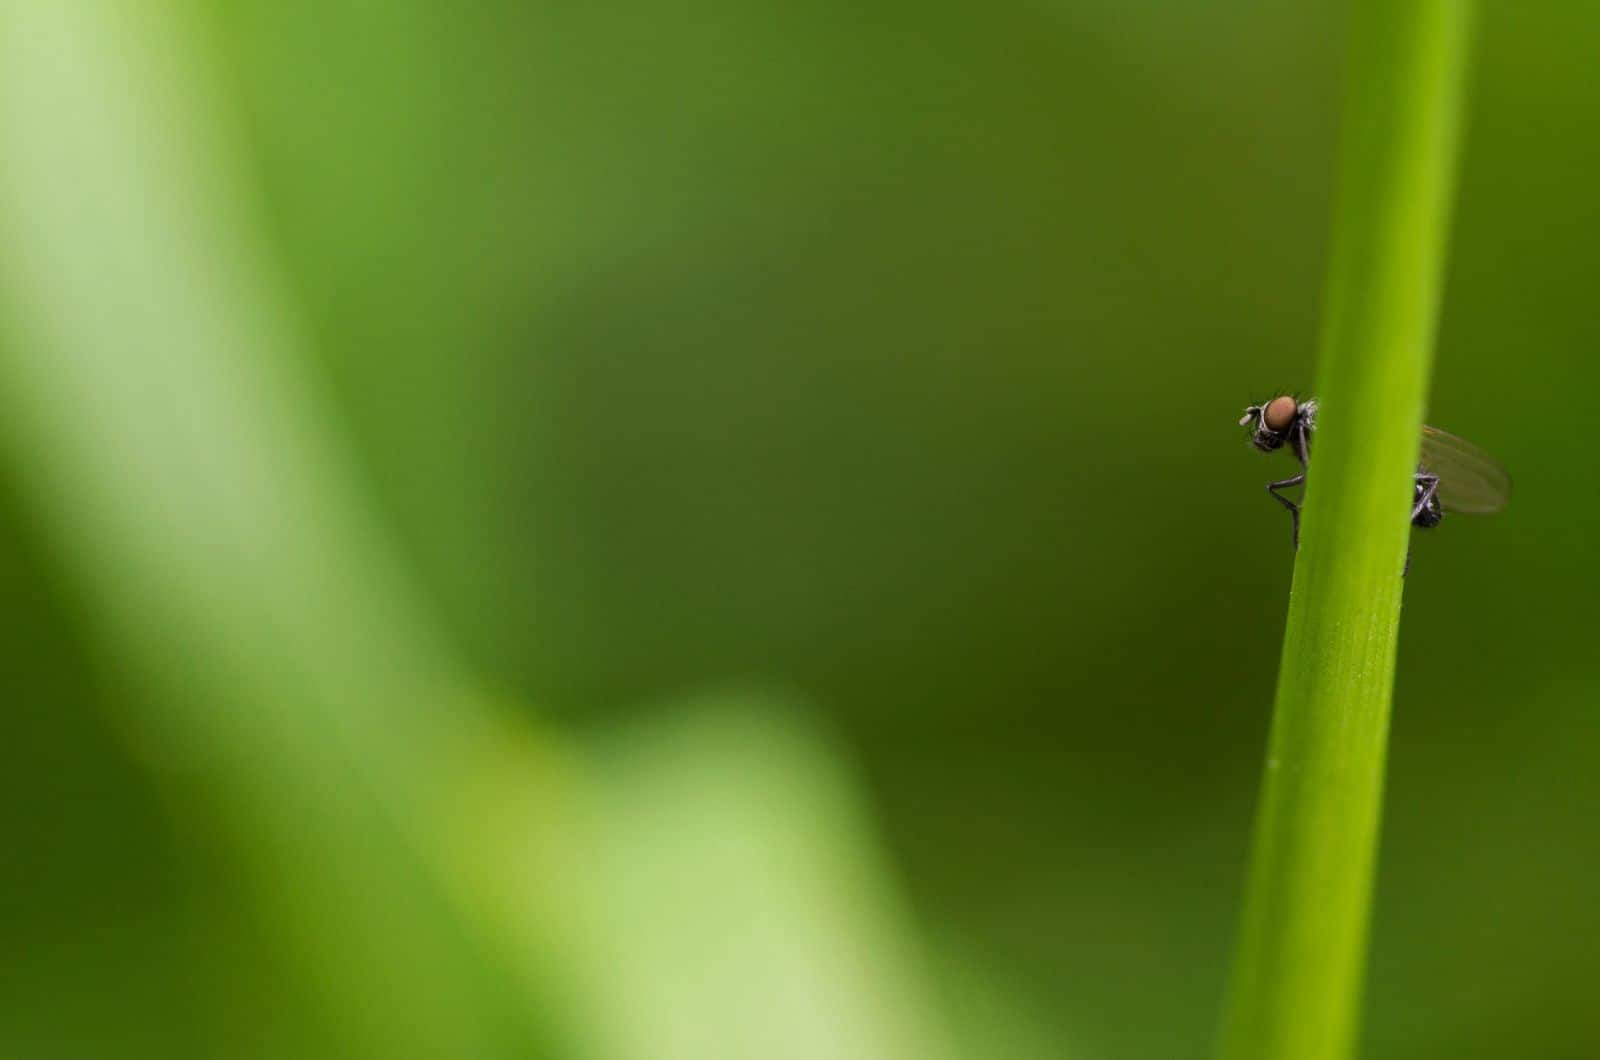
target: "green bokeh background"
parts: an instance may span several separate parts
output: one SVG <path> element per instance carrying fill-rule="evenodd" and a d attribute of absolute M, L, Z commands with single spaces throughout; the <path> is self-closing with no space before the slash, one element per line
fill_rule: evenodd
<path fill-rule="evenodd" d="M 1288 462 L 1251 451 L 1234 423 L 1246 402 L 1311 383 L 1331 201 L 1341 56 L 1338 4 L 1068 2 L 464 4 L 200 0 L 133 5 L 73 3 L 75 29 L 191 73 L 204 132 L 187 149 L 235 175 L 227 190 L 176 189 L 251 237 L 319 400 L 306 413 L 339 446 L 427 615 L 504 722 L 532 727 L 598 793 L 570 827 L 577 850 L 534 922 L 565 924 L 561 887 L 577 886 L 605 926 L 589 939 L 535 948 L 535 986 L 510 975 L 423 867 L 336 845 L 329 878 L 424 892 L 381 929 L 451 961 L 364 956 L 338 914 L 301 908 L 297 859 L 266 850 L 231 781 L 185 763 L 213 752 L 159 703 L 177 687 L 203 701 L 225 666 L 175 637 L 171 657 L 139 658 L 103 616 L 123 540 L 109 523 L 64 529 L 58 498 L 80 487 L 34 429 L 7 429 L 0 481 L 0 645 L 8 709 L 0 781 L 7 852 L 0 859 L 0 1052 L 13 1056 L 391 1056 L 378 1025 L 427 1056 L 436 1045 L 383 977 L 400 962 L 416 990 L 482 1033 L 453 1055 L 771 1055 L 765 1029 L 782 1028 L 796 1055 L 1180 1058 L 1207 1056 L 1225 978 L 1292 563 L 1287 521 L 1261 490 Z M 1370 972 L 1366 1057 L 1593 1057 L 1600 851 L 1595 456 L 1585 409 L 1596 390 L 1600 11 L 1572 4 L 1483 4 L 1429 420 L 1500 454 L 1519 490 L 1504 517 L 1451 520 L 1416 542 L 1408 581 Z M 789 943 L 786 933 L 863 950 L 839 993 L 886 1017 L 894 1047 L 828 1044 L 829 1005 L 737 987 Z M 2 156 L 8 240 L 0 418 L 33 423 L 19 379 L 50 368 L 26 318 L 35 248 L 14 234 L 32 210 L 22 159 Z M 71 124 L 75 111 L 17 73 L 3 87 L 12 126 Z M 318 817 L 346 786 L 309 796 L 289 781 L 248 803 Z M 18 0 L 0 15 L 10 57 L 36 46 L 40 4 Z M 724 956 L 694 925 L 726 914 L 747 951 Z M 346 963 L 310 976 L 285 922 Z M 186 394 L 156 387 L 152 417 L 185 417 Z M 85 210 L 69 237 L 97 247 L 106 211 Z M 364 625 L 308 595 L 307 622 Z M 114 124 L 136 144 L 151 133 L 132 108 Z M 682 1038 L 594 1030 L 686 1024 Z M 238 553 L 240 600 L 261 557 Z M 881 1002 L 911 980 L 917 1003 Z M 476 835 L 477 808 L 446 825 Z"/>

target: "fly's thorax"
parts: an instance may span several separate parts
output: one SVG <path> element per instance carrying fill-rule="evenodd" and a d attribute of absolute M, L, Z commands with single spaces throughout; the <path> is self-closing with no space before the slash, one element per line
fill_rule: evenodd
<path fill-rule="evenodd" d="M 1315 430 L 1318 405 L 1317 399 L 1312 398 L 1302 403 L 1299 407 L 1299 419 L 1308 437 Z"/>

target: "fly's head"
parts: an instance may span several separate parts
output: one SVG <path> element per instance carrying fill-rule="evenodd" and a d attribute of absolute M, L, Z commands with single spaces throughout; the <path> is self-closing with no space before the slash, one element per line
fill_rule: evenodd
<path fill-rule="evenodd" d="M 1310 401 L 1302 403 L 1291 395 L 1280 395 L 1263 404 L 1248 406 L 1238 424 L 1249 429 L 1251 442 L 1259 451 L 1270 452 L 1284 446 L 1296 424 L 1304 420 L 1308 428 L 1315 411 L 1315 402 Z"/>

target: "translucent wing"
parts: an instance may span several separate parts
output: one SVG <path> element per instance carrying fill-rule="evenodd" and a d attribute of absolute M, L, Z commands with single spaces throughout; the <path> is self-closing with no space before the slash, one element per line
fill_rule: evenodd
<path fill-rule="evenodd" d="M 1425 425 L 1422 430 L 1420 463 L 1424 469 L 1439 476 L 1438 494 L 1444 509 L 1452 512 L 1485 514 L 1498 512 L 1506 506 L 1511 490 L 1511 479 L 1500 463 L 1476 446 L 1450 433 Z"/>

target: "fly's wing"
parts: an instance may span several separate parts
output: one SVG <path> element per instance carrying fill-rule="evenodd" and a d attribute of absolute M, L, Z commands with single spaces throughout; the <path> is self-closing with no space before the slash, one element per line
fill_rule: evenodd
<path fill-rule="evenodd" d="M 1500 463 L 1476 446 L 1450 433 L 1425 425 L 1422 430 L 1420 462 L 1424 469 L 1439 476 L 1438 495 L 1444 509 L 1451 512 L 1485 514 L 1499 512 L 1506 506 L 1511 490 L 1511 479 Z"/>

